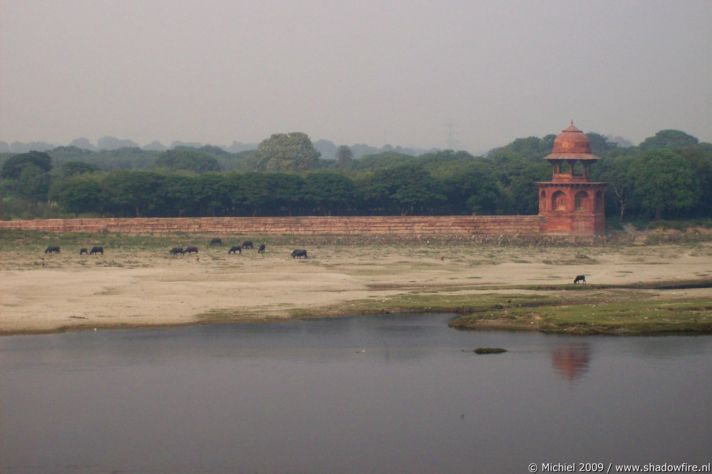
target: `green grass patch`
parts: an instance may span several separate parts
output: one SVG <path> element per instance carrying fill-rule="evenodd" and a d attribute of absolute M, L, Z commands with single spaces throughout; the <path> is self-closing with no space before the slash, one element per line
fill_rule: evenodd
<path fill-rule="evenodd" d="M 702 278 L 698 279 L 672 280 L 645 282 L 636 282 L 620 284 L 575 284 L 571 283 L 561 284 L 543 284 L 521 285 L 497 285 L 487 286 L 487 289 L 496 290 L 494 289 L 542 291 L 563 291 L 584 292 L 617 289 L 644 290 L 672 290 L 706 288 L 712 288 L 712 278 Z"/>
<path fill-rule="evenodd" d="M 546 332 L 581 334 L 598 334 L 625 335 L 659 333 L 712 333 L 712 299 L 707 298 L 682 301 L 672 300 L 656 300 L 632 298 L 624 301 L 601 301 L 582 304 L 565 304 L 512 308 L 508 311 L 474 313 L 457 318 L 451 322 L 451 326 L 461 329 L 533 329 Z"/>

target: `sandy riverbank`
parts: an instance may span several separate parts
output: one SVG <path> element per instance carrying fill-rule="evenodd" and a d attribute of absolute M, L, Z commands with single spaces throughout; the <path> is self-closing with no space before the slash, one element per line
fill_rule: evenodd
<path fill-rule="evenodd" d="M 523 293 L 527 291 L 501 288 L 516 285 L 569 284 L 577 274 L 585 274 L 590 284 L 622 284 L 712 277 L 712 243 L 679 245 L 572 248 L 505 247 L 461 245 L 447 247 L 421 244 L 385 245 L 323 245 L 308 248 L 312 258 L 297 261 L 288 257 L 293 246 L 269 246 L 265 257 L 248 250 L 240 256 L 228 256 L 226 247 L 211 248 L 203 247 L 199 256 L 170 257 L 163 248 L 107 247 L 105 256 L 80 256 L 74 246 L 64 246 L 62 254 L 45 256 L 37 245 L 27 247 L 6 245 L 0 248 L 0 333 L 40 332 L 76 328 L 187 324 L 217 319 L 255 320 L 320 314 L 324 308 L 343 308 L 348 313 L 350 303 L 357 301 L 385 302 L 392 297 L 430 293 L 441 295 L 485 294 L 494 292 Z M 665 297 L 678 299 L 712 297 L 712 288 L 667 291 Z M 659 298 L 659 292 L 649 291 L 646 297 Z"/>

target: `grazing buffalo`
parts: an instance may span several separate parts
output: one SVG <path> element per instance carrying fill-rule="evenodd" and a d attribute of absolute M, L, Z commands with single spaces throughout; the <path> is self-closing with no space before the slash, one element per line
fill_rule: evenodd
<path fill-rule="evenodd" d="M 183 251 L 184 253 L 189 254 L 194 253 L 198 253 L 199 251 L 197 247 L 195 246 L 187 246 Z"/>
<path fill-rule="evenodd" d="M 80 255 L 84 255 L 88 254 L 88 249 L 86 248 L 81 248 L 80 251 Z"/>
<path fill-rule="evenodd" d="M 49 246 L 45 249 L 44 253 L 47 254 L 56 253 L 60 253 L 60 247 L 58 246 Z"/>
<path fill-rule="evenodd" d="M 89 253 L 90 255 L 99 254 L 103 255 L 104 254 L 104 250 L 103 246 L 93 246 L 90 251 Z"/>
<path fill-rule="evenodd" d="M 254 247 L 253 242 L 251 241 L 244 241 L 242 244 L 242 248 L 245 249 L 253 249 Z"/>
<path fill-rule="evenodd" d="M 263 243 L 259 245 L 258 250 L 258 254 L 264 254 L 266 249 L 266 245 Z"/>
<path fill-rule="evenodd" d="M 242 250 L 241 246 L 237 245 L 239 246 L 233 246 L 229 249 L 228 254 L 241 254 L 241 250 Z"/>
<path fill-rule="evenodd" d="M 209 244 L 212 246 L 218 246 L 223 244 L 221 238 L 212 238 Z"/>
<path fill-rule="evenodd" d="M 585 284 L 586 282 L 586 280 L 585 275 L 577 275 L 574 280 L 573 283 L 576 284 L 580 282 Z"/>
<path fill-rule="evenodd" d="M 291 254 L 292 258 L 308 258 L 307 251 L 304 249 L 295 249 Z"/>
<path fill-rule="evenodd" d="M 180 254 L 180 255 L 184 254 L 184 251 L 182 247 L 174 247 L 169 251 L 170 253 L 170 255 L 175 256 Z"/>

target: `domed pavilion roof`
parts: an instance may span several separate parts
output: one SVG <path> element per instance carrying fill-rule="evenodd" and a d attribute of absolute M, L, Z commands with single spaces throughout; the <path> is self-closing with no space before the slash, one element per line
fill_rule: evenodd
<path fill-rule="evenodd" d="M 563 130 L 556 138 L 554 142 L 552 153 L 546 156 L 545 159 L 550 160 L 582 160 L 586 161 L 593 160 L 599 160 L 598 156 L 592 154 L 589 141 L 585 134 L 575 126 L 572 119 L 570 126 Z"/>

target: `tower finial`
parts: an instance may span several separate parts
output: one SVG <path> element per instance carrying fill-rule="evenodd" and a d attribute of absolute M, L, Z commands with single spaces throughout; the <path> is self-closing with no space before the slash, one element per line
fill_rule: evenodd
<path fill-rule="evenodd" d="M 573 119 L 571 119 L 570 124 L 572 126 L 574 126 L 574 123 Z"/>

